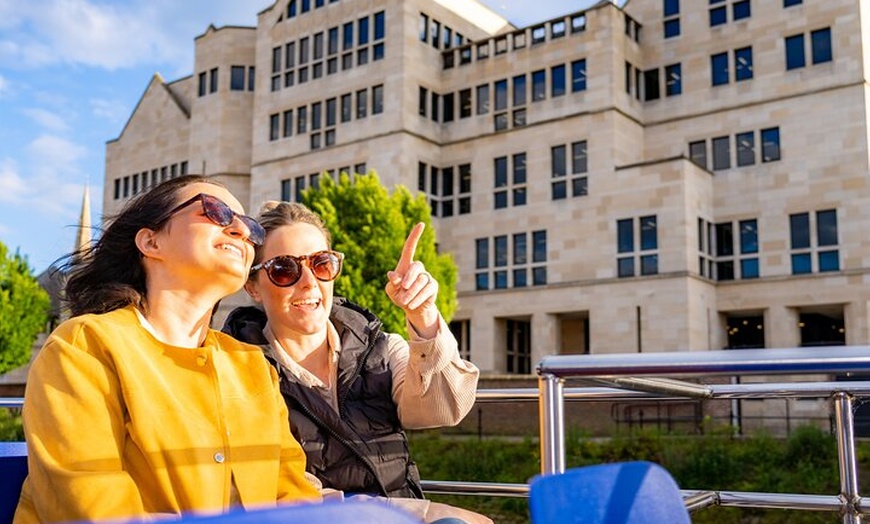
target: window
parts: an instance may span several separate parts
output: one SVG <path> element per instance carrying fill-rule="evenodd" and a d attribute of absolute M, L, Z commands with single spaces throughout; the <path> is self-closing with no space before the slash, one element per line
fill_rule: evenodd
<path fill-rule="evenodd" d="M 658 274 L 658 260 L 657 215 L 651 215 L 633 219 L 625 219 L 617 220 L 617 276 L 622 278 L 635 276 L 639 266 L 639 275 L 644 276 Z M 640 239 L 637 244 L 635 238 Z"/>
<path fill-rule="evenodd" d="M 689 144 L 689 157 L 692 162 L 705 169 L 707 168 L 707 156 L 706 141 L 696 141 Z"/>
<path fill-rule="evenodd" d="M 804 274 L 813 272 L 815 258 L 815 270 L 820 272 L 839 271 L 838 228 L 836 210 L 825 210 L 814 213 L 802 213 L 790 215 L 791 256 L 792 274 Z"/>
<path fill-rule="evenodd" d="M 427 117 L 428 92 L 427 88 L 420 86 L 418 92 L 418 114 L 423 117 Z"/>
<path fill-rule="evenodd" d="M 562 145 L 551 148 L 551 162 L 552 168 L 551 197 L 553 201 L 567 198 L 569 185 L 571 189 L 571 197 L 586 196 L 588 191 L 586 172 L 588 168 L 587 157 L 587 141 L 578 141 L 570 145 L 571 160 L 570 169 L 570 178 L 568 174 L 567 156 L 568 148 Z"/>
<path fill-rule="evenodd" d="M 800 5 L 802 4 L 802 0 L 783 0 L 783 7 L 790 7 L 796 5 Z"/>
<path fill-rule="evenodd" d="M 383 113 L 384 95 L 384 85 L 377 85 L 372 87 L 372 114 L 379 114 Z"/>
<path fill-rule="evenodd" d="M 297 109 L 297 134 L 302 134 L 307 132 L 307 106 L 302 106 Z"/>
<path fill-rule="evenodd" d="M 522 106 L 526 104 L 527 96 L 527 86 L 526 77 L 524 74 L 513 77 L 513 106 Z"/>
<path fill-rule="evenodd" d="M 531 322 L 527 320 L 518 320 L 508 319 L 505 322 L 506 336 L 506 371 L 510 374 L 529 374 L 532 372 L 531 361 Z"/>
<path fill-rule="evenodd" d="M 270 123 L 269 140 L 274 141 L 279 138 L 280 126 L 280 114 L 277 113 L 270 115 Z"/>
<path fill-rule="evenodd" d="M 644 100 L 648 101 L 655 100 L 660 98 L 659 71 L 657 68 L 643 72 L 644 84 Z"/>
<path fill-rule="evenodd" d="M 210 86 L 209 91 L 211 93 L 217 92 L 218 88 L 218 68 L 214 68 L 210 70 L 209 75 Z"/>
<path fill-rule="evenodd" d="M 751 16 L 751 9 L 750 0 L 741 0 L 739 1 L 735 1 L 732 5 L 732 19 L 735 21 L 748 18 Z"/>
<path fill-rule="evenodd" d="M 829 27 L 811 32 L 811 37 L 812 59 L 814 65 L 832 61 L 832 54 L 831 31 Z"/>
<path fill-rule="evenodd" d="M 752 47 L 745 47 L 734 51 L 735 75 L 735 81 L 741 81 L 751 79 L 753 76 L 752 53 Z"/>
<path fill-rule="evenodd" d="M 342 25 L 342 49 L 346 51 L 350 50 L 354 44 L 354 26 L 353 22 L 349 22 Z"/>
<path fill-rule="evenodd" d="M 674 37 L 680 35 L 680 20 L 679 16 L 680 12 L 680 4 L 679 0 L 663 0 L 664 36 L 665 39 Z"/>
<path fill-rule="evenodd" d="M 753 165 L 755 162 L 755 139 L 754 132 L 743 133 L 737 134 L 735 138 L 736 142 L 736 163 L 738 167 Z"/>
<path fill-rule="evenodd" d="M 719 53 L 711 56 L 711 73 L 712 85 L 714 86 L 726 84 L 729 82 L 729 74 L 728 53 Z"/>
<path fill-rule="evenodd" d="M 535 102 L 546 99 L 546 72 L 543 70 L 539 70 L 532 73 L 532 101 Z"/>
<path fill-rule="evenodd" d="M 485 114 L 489 112 L 489 84 L 483 84 L 476 87 L 477 103 L 477 114 L 480 115 Z"/>
<path fill-rule="evenodd" d="M 712 138 L 713 166 L 713 170 L 722 170 L 731 168 L 730 159 L 730 137 L 724 137 Z"/>
<path fill-rule="evenodd" d="M 452 320 L 448 325 L 449 328 L 454 337 L 457 341 L 460 358 L 467 360 L 471 359 L 471 320 Z"/>
<path fill-rule="evenodd" d="M 201 72 L 203 73 L 199 73 L 198 80 L 198 96 L 200 97 L 205 96 L 207 91 L 206 88 L 206 84 L 207 76 L 205 72 Z"/>
<path fill-rule="evenodd" d="M 720 4 L 724 4 L 725 0 L 710 0 L 711 7 L 709 11 L 709 23 L 710 27 L 721 25 L 727 23 L 727 6 Z"/>
<path fill-rule="evenodd" d="M 367 94 L 367 90 L 363 89 L 356 92 L 357 119 L 366 118 L 367 114 L 367 107 L 368 103 Z"/>
<path fill-rule="evenodd" d="M 578 92 L 586 90 L 586 62 L 585 58 L 580 60 L 577 60 L 571 63 L 571 86 L 572 92 Z"/>
<path fill-rule="evenodd" d="M 762 157 L 762 162 L 765 163 L 780 160 L 780 145 L 779 128 L 761 129 Z"/>
<path fill-rule="evenodd" d="M 341 96 L 340 103 L 340 107 L 341 115 L 340 119 L 342 123 L 351 121 L 352 117 L 352 97 L 350 93 L 348 93 Z"/>
<path fill-rule="evenodd" d="M 459 100 L 460 118 L 467 118 L 471 116 L 472 110 L 471 89 L 464 89 L 459 92 Z"/>
<path fill-rule="evenodd" d="M 665 81 L 666 95 L 667 97 L 679 95 L 681 94 L 681 64 L 673 64 L 665 67 Z"/>
<path fill-rule="evenodd" d="M 499 80 L 494 83 L 494 111 L 502 111 L 506 109 L 508 104 L 508 85 L 507 80 Z"/>
<path fill-rule="evenodd" d="M 230 66 L 230 91 L 245 91 L 245 66 Z"/>
<path fill-rule="evenodd" d="M 566 73 L 564 65 L 559 65 L 551 68 L 551 96 L 555 98 L 564 95 L 566 91 Z"/>
<path fill-rule="evenodd" d="M 292 136 L 293 132 L 293 122 L 294 124 L 293 115 L 293 110 L 288 110 L 283 112 L 283 137 L 288 137 Z"/>
<path fill-rule="evenodd" d="M 760 277 L 758 253 L 759 249 L 757 219 L 746 219 L 736 223 L 728 222 L 716 224 L 716 280 L 725 281 L 739 279 L 751 279 Z M 733 234 L 737 230 L 737 235 Z"/>
<path fill-rule="evenodd" d="M 804 34 L 794 35 L 795 36 L 786 37 L 785 41 L 786 63 L 786 69 L 788 70 L 805 67 L 806 63 L 804 45 Z"/>

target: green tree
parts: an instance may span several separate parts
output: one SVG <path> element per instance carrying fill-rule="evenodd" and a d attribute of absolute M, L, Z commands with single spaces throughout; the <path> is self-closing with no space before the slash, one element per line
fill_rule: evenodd
<path fill-rule="evenodd" d="M 0 242 L 0 374 L 21 366 L 27 363 L 31 356 L 31 348 L 37 336 L 46 325 L 50 304 L 48 295 L 39 285 L 25 259 L 17 253 L 10 255 L 6 246 Z"/>
<path fill-rule="evenodd" d="M 341 277 L 336 281 L 335 292 L 369 309 L 381 319 L 387 332 L 407 334 L 403 311 L 392 303 L 384 290 L 387 279 L 387 272 L 395 268 L 408 234 L 415 223 L 422 222 L 427 226 L 418 244 L 415 257 L 439 283 L 438 308 L 446 320 L 450 320 L 457 307 L 456 289 L 457 269 L 451 254 L 437 254 L 435 234 L 431 224 L 430 209 L 424 194 L 415 198 L 405 186 L 397 185 L 391 195 L 382 185 L 376 173 L 356 175 L 353 181 L 343 173 L 336 184 L 329 176 L 322 176 L 319 188 L 309 188 L 303 194 L 303 202 L 323 219 L 332 236 L 333 248 L 346 255 Z"/>

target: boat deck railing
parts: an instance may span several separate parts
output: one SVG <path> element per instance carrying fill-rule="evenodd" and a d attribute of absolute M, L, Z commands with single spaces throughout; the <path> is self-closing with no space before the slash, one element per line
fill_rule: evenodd
<path fill-rule="evenodd" d="M 870 346 L 827 346 L 827 347 L 596 355 L 556 355 L 544 357 L 538 366 L 538 388 L 482 389 L 477 392 L 477 402 L 538 402 L 542 475 L 565 472 L 565 402 L 613 402 L 631 400 L 720 400 L 825 398 L 831 403 L 833 425 L 838 451 L 839 493 L 829 494 L 777 493 L 690 489 L 681 491 L 690 512 L 714 505 L 734 507 L 826 511 L 839 513 L 844 523 L 859 524 L 870 509 L 859 492 L 854 420 L 854 408 L 857 400 L 870 397 L 870 380 L 830 381 L 797 381 L 798 376 L 810 379 L 828 375 L 870 375 Z M 528 497 L 529 487 L 526 483 L 467 482 L 423 480 L 424 491 L 431 494 L 476 495 L 507 497 Z M 712 377 L 741 377 L 766 376 L 768 381 L 748 383 L 704 383 Z M 22 398 L 0 398 L 0 407 L 19 407 L 24 403 Z M 585 387 L 564 387 L 568 379 L 582 382 Z M 784 381 L 770 380 L 777 376 L 788 376 Z"/>

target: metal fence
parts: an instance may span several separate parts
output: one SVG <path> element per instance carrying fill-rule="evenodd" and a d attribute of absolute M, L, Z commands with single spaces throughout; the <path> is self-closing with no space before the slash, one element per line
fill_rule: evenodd
<path fill-rule="evenodd" d="M 684 499 L 690 512 L 714 505 L 735 507 L 806 510 L 838 512 L 846 524 L 860 524 L 870 508 L 865 506 L 859 492 L 853 409 L 856 399 L 870 397 L 870 381 L 804 382 L 799 381 L 728 384 L 704 384 L 705 378 L 726 376 L 795 376 L 870 373 L 870 346 L 838 346 L 831 347 L 601 355 L 558 355 L 545 357 L 538 366 L 539 388 L 493 389 L 477 391 L 477 402 L 539 402 L 540 421 L 541 474 L 557 474 L 565 471 L 565 401 L 606 402 L 641 400 L 674 400 L 697 399 L 714 400 L 828 398 L 832 405 L 832 425 L 837 438 L 840 490 L 837 494 L 769 493 L 735 491 L 683 490 Z M 423 480 L 424 491 L 431 494 L 476 495 L 518 497 L 528 497 L 529 485 L 523 484 Z M 22 398 L 0 398 L 0 407 L 19 407 L 24 403 Z M 591 384 L 585 387 L 564 387 L 567 379 L 576 379 Z"/>

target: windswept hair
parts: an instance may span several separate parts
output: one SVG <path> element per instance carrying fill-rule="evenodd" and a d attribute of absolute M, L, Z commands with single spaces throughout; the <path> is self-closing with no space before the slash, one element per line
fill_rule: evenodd
<path fill-rule="evenodd" d="M 197 183 L 207 183 L 225 187 L 220 183 L 208 177 L 197 175 L 186 175 L 165 181 L 129 201 L 120 212 L 107 220 L 108 224 L 97 241 L 66 256 L 61 270 L 68 275 L 64 296 L 72 316 L 94 313 L 105 313 L 133 304 L 144 309 L 146 298 L 146 277 L 141 254 L 135 243 L 135 238 L 139 230 L 146 228 L 160 230 L 168 220 L 170 210 L 178 204 L 178 193 L 186 186 Z"/>
<path fill-rule="evenodd" d="M 324 235 L 328 247 L 331 246 L 331 236 L 322 219 L 315 213 L 303 204 L 295 202 L 275 201 L 267 201 L 261 207 L 257 220 L 263 227 L 267 237 L 271 232 L 280 227 L 301 223 L 309 224 L 315 227 Z M 257 246 L 255 250 L 254 265 L 261 262 L 264 246 Z"/>

